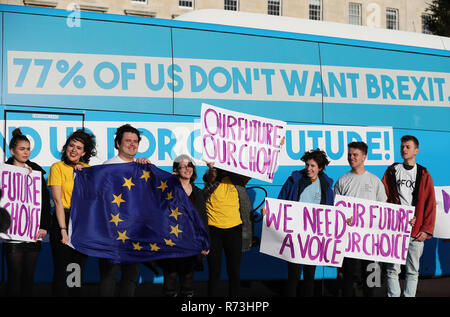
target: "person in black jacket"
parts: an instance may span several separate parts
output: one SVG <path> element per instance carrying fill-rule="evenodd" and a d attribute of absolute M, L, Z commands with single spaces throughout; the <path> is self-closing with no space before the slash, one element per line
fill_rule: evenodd
<path fill-rule="evenodd" d="M 178 295 L 176 284 L 177 276 L 180 280 L 180 296 L 185 297 L 192 297 L 194 294 L 192 286 L 193 278 L 195 269 L 203 269 L 202 263 L 203 259 L 203 255 L 207 255 L 210 250 L 203 250 L 200 254 L 189 257 L 164 259 L 158 261 L 158 265 L 162 268 L 164 277 L 163 292 L 164 296 L 173 297 Z M 197 210 L 203 221 L 205 228 L 208 228 L 207 221 L 206 205 L 202 190 L 197 187 L 194 183 L 197 177 L 196 168 L 191 158 L 187 155 L 180 155 L 174 160 L 173 167 L 173 174 L 177 176 L 183 188 L 190 200 Z"/>
<path fill-rule="evenodd" d="M 7 240 L 3 245 L 7 266 L 8 277 L 6 285 L 6 292 L 7 296 L 32 296 L 32 292 L 34 281 L 34 274 L 39 253 L 41 249 L 41 241 L 31 242 L 20 242 Z M 37 239 L 45 238 L 49 229 L 51 221 L 50 208 L 50 196 L 44 176 L 46 172 L 37 164 L 28 160 L 30 155 L 30 142 L 26 136 L 21 133 L 20 129 L 15 129 L 12 134 L 13 136 L 10 142 L 9 146 L 12 156 L 5 162 L 8 164 L 26 168 L 31 172 L 32 170 L 41 172 L 42 177 L 41 198 L 41 207 L 40 228 L 37 235 Z"/>

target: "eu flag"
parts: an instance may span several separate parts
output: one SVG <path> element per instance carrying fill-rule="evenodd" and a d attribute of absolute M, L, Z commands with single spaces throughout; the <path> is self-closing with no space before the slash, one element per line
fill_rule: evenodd
<path fill-rule="evenodd" d="M 140 164 L 134 163 L 113 164 L 93 166 L 76 173 L 72 197 L 71 212 L 70 244 L 78 251 L 89 256 L 109 259 L 114 263 L 134 263 L 150 261 L 159 259 L 190 256 L 198 254 L 203 250 L 209 250 L 208 236 L 200 215 L 189 199 L 177 178 L 173 175 L 156 167 L 152 164 Z"/>

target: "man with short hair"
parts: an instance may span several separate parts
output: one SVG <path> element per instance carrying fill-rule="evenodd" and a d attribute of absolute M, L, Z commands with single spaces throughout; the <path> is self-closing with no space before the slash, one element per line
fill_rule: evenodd
<path fill-rule="evenodd" d="M 334 187 L 334 195 L 340 195 L 377 201 L 385 202 L 387 198 L 383 185 L 378 177 L 366 170 L 364 164 L 367 157 L 368 145 L 363 142 L 352 142 L 348 144 L 348 160 L 351 170 L 339 178 Z M 367 285 L 368 272 L 367 268 L 371 261 L 349 258 L 345 257 L 342 268 L 343 278 L 343 296 L 348 297 L 355 296 L 354 283 L 356 282 L 355 275 L 361 274 L 363 278 L 363 290 L 366 296 L 374 296 L 374 288 Z M 350 223 L 352 219 L 351 217 L 348 222 Z"/>
<path fill-rule="evenodd" d="M 120 286 L 119 296 L 124 297 L 133 297 L 135 292 L 139 275 L 140 267 L 140 263 L 130 264 L 113 264 L 107 259 L 99 259 L 100 281 L 99 289 L 101 297 L 109 297 L 114 296 L 116 282 L 120 269 L 122 272 Z M 103 164 L 114 164 L 131 162 L 135 161 L 142 164 L 150 163 L 149 159 L 143 158 L 135 159 L 141 138 L 140 133 L 137 129 L 128 124 L 124 124 L 116 130 L 115 141 L 115 147 L 118 151 L 118 155 L 104 162 Z"/>
<path fill-rule="evenodd" d="M 412 229 L 408 250 L 406 264 L 406 273 L 404 291 L 404 297 L 414 297 L 417 289 L 420 261 L 420 258 L 423 252 L 424 240 L 432 238 L 434 229 L 436 209 L 436 202 L 433 182 L 431 176 L 426 168 L 416 163 L 416 156 L 419 151 L 419 140 L 415 137 L 410 135 L 406 135 L 401 138 L 401 155 L 403 159 L 403 163 L 394 163 L 387 169 L 382 180 L 386 191 L 389 203 L 405 205 L 411 206 L 415 206 L 415 223 Z M 398 276 L 400 272 L 400 264 L 387 264 L 387 280 L 388 296 L 393 297 L 399 297 L 401 293 Z"/>

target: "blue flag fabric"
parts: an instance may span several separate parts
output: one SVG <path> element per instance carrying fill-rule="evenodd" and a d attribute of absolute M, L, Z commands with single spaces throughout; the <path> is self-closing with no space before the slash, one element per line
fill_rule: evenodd
<path fill-rule="evenodd" d="M 71 206 L 71 220 L 70 243 L 76 250 L 89 256 L 108 259 L 114 263 L 136 263 L 150 261 L 159 259 L 190 256 L 198 254 L 203 250 L 209 250 L 208 235 L 199 213 L 189 199 L 177 178 L 173 175 L 156 167 L 152 164 L 140 164 L 130 163 L 100 165 L 86 168 L 76 173 Z"/>

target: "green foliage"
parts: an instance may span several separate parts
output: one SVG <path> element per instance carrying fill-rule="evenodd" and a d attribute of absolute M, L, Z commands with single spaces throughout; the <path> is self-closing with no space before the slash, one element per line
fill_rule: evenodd
<path fill-rule="evenodd" d="M 428 28 L 432 34 L 450 37 L 450 0 L 432 0 L 428 7 L 426 11 L 429 16 L 425 22 L 425 24 Z"/>

